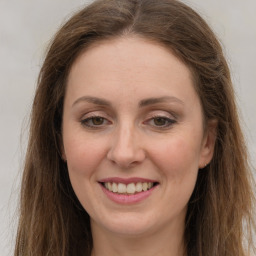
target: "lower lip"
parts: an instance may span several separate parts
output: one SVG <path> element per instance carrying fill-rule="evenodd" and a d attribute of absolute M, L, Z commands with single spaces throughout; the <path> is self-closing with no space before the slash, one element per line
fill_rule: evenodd
<path fill-rule="evenodd" d="M 144 200 L 150 196 L 157 186 L 152 187 L 150 190 L 145 191 L 134 194 L 129 195 L 123 194 L 114 193 L 106 189 L 104 186 L 100 185 L 103 191 L 107 196 L 108 198 L 116 203 L 121 204 L 134 204 L 140 202 Z"/>

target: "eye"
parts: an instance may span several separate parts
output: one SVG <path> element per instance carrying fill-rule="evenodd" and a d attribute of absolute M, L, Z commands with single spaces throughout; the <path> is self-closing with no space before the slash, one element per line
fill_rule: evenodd
<path fill-rule="evenodd" d="M 81 119 L 81 124 L 84 126 L 86 126 L 90 128 L 98 128 L 102 127 L 111 123 L 110 121 L 103 117 L 99 116 L 93 116 L 86 118 L 82 120 Z"/>
<path fill-rule="evenodd" d="M 145 122 L 143 123 L 148 124 L 151 126 L 155 128 L 167 128 L 171 127 L 175 122 L 176 124 L 176 120 L 168 118 L 169 117 L 161 116 L 157 116 L 153 117 L 149 119 Z"/>
<path fill-rule="evenodd" d="M 165 118 L 161 117 L 156 117 L 153 119 L 154 125 L 159 126 L 165 126 L 168 122 L 169 121 Z"/>

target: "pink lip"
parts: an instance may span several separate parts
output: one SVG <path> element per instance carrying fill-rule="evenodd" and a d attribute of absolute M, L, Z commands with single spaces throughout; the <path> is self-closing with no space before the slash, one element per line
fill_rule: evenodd
<path fill-rule="evenodd" d="M 111 200 L 116 203 L 121 204 L 126 204 L 126 205 L 138 203 L 144 200 L 149 197 L 158 186 L 154 186 L 150 189 L 146 191 L 144 191 L 129 195 L 125 194 L 120 194 L 112 192 L 107 189 L 101 184 L 100 185 L 105 195 Z M 147 181 L 147 182 L 151 182 L 152 181 Z M 143 179 L 145 183 L 145 179 Z M 134 179 L 133 182 L 135 182 Z M 130 181 L 129 183 L 131 183 Z"/>
<path fill-rule="evenodd" d="M 108 178 L 102 179 L 97 182 L 104 183 L 109 182 L 114 183 L 112 182 L 118 183 L 122 183 L 126 185 L 130 183 L 146 182 L 150 182 L 154 183 L 158 181 L 154 180 L 152 180 L 144 178 L 136 177 L 126 178 L 114 177 L 110 177 Z"/>

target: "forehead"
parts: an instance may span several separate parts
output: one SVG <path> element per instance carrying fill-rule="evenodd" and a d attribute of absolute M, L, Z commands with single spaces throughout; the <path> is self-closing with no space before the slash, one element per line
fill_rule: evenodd
<path fill-rule="evenodd" d="M 111 60 L 113 65 L 115 61 L 124 62 L 127 68 L 131 64 L 136 64 L 144 68 L 144 67 L 156 64 L 160 64 L 163 69 L 169 65 L 171 61 L 176 64 L 176 68 L 180 67 L 184 68 L 185 64 L 176 56 L 174 52 L 171 48 L 166 46 L 161 43 L 139 36 L 135 35 L 126 35 L 128 36 L 116 37 L 110 39 L 106 39 L 95 42 L 88 46 L 76 59 L 72 66 L 72 70 L 79 63 L 83 62 L 84 59 L 87 62 L 91 62 L 90 65 L 94 64 L 98 66 L 103 65 L 108 61 L 107 66 L 109 66 Z M 119 64 L 119 68 L 125 67 L 125 65 L 121 66 Z"/>
<path fill-rule="evenodd" d="M 118 90 L 126 94 L 132 92 L 134 97 L 141 94 L 150 94 L 145 96 L 151 97 L 151 94 L 160 94 L 155 96 L 162 96 L 169 93 L 184 98 L 193 96 L 191 93 L 195 94 L 192 75 L 188 67 L 181 61 L 167 48 L 159 44 L 140 37 L 132 36 L 134 37 L 123 37 L 99 42 L 91 46 L 82 53 L 76 60 L 72 66 L 68 79 L 67 88 L 67 94 L 73 94 L 73 97 L 79 97 L 75 94 L 99 94 L 99 96 L 107 96 L 112 97 L 112 93 Z"/>

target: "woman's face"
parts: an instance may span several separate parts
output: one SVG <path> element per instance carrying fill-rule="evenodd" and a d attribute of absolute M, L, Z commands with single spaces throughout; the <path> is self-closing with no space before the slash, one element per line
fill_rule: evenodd
<path fill-rule="evenodd" d="M 162 230 L 175 229 L 182 232 L 184 227 L 184 223 L 188 201 L 194 188 L 199 168 L 204 167 L 211 159 L 213 150 L 214 136 L 207 128 L 204 133 L 202 111 L 199 98 L 194 89 L 190 70 L 169 51 L 162 46 L 137 37 L 127 37 L 102 42 L 93 46 L 80 55 L 73 65 L 69 75 L 64 103 L 63 124 L 63 157 L 67 162 L 71 183 L 76 194 L 81 203 L 90 216 L 93 229 L 103 230 L 125 235 L 139 235 L 156 232 Z"/>

